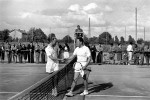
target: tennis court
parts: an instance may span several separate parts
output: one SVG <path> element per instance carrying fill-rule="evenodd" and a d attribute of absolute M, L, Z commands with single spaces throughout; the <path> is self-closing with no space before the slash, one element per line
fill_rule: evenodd
<path fill-rule="evenodd" d="M 143 66 L 129 65 L 131 66 L 125 65 L 90 65 L 90 66 L 92 69 L 92 71 L 89 77 L 89 95 L 87 95 L 84 97 L 80 96 L 78 91 L 78 94 L 77 92 L 75 97 L 67 97 L 66 100 L 79 100 L 83 99 L 88 100 L 150 100 L 150 66 Z"/>
<path fill-rule="evenodd" d="M 66 91 L 64 91 L 59 99 L 57 97 L 57 100 L 100 100 L 150 100 L 150 66 L 143 66 L 129 65 L 131 66 L 125 65 L 89 65 L 91 66 L 88 66 L 92 68 L 92 72 L 90 73 L 89 80 L 89 95 L 83 96 L 78 95 L 82 92 L 83 88 L 82 79 L 79 79 L 77 86 L 74 91 L 75 95 L 74 97 L 65 97 L 65 95 Z M 0 75 L 1 82 L 0 85 L 0 100 L 5 100 L 27 88 L 44 78 L 49 76 L 49 75 L 45 73 L 45 65 L 43 64 L 1 64 L 0 69 L 1 70 Z M 65 81 L 60 81 L 59 87 L 63 87 L 63 85 Z M 72 77 L 68 80 L 68 81 L 72 79 Z M 56 98 L 51 99 L 56 100 Z M 62 74 L 59 75 L 63 76 Z M 45 100 L 47 99 L 42 99 Z"/>
<path fill-rule="evenodd" d="M 45 72 L 45 64 L 32 64 L 28 63 L 24 64 L 25 63 L 21 64 L 12 64 L 14 63 L 9 64 L 5 63 L 6 64 L 0 64 L 0 100 L 7 100 L 9 98 L 22 91 L 46 77 L 50 75 Z M 64 64 L 60 65 L 62 67 L 63 65 Z"/>

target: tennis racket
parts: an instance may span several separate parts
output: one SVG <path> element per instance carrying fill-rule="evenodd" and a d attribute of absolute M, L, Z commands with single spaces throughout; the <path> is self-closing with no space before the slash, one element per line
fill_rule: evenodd
<path fill-rule="evenodd" d="M 75 70 L 76 71 L 80 72 L 80 73 L 83 78 L 84 74 L 83 65 L 79 62 L 75 62 L 73 66 Z"/>
<path fill-rule="evenodd" d="M 73 66 L 73 68 L 77 71 L 79 71 L 83 69 L 83 67 L 81 63 L 79 62 L 75 62 Z"/>

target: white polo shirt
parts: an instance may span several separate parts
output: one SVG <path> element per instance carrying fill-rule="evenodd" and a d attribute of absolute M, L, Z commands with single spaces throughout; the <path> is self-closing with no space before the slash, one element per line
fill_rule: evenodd
<path fill-rule="evenodd" d="M 91 53 L 88 47 L 87 46 L 83 46 L 79 48 L 79 47 L 76 48 L 73 54 L 74 55 L 78 56 L 77 57 L 77 62 L 87 62 L 87 58 L 91 56 Z"/>
<path fill-rule="evenodd" d="M 129 52 L 133 51 L 133 49 L 132 45 L 128 45 L 127 48 L 128 53 Z"/>
<path fill-rule="evenodd" d="M 47 57 L 46 71 L 46 72 L 50 73 L 58 70 L 59 69 L 59 65 L 58 61 L 53 60 L 48 56 L 51 56 L 57 58 L 57 54 L 55 50 L 54 51 L 54 47 L 53 49 L 49 44 L 45 49 Z"/>

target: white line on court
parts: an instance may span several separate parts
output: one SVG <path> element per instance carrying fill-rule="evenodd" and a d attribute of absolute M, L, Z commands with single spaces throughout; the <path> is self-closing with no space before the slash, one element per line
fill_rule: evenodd
<path fill-rule="evenodd" d="M 0 92 L 0 94 L 15 94 L 20 92 Z"/>
<path fill-rule="evenodd" d="M 87 95 L 85 96 L 94 97 L 116 97 L 129 98 L 150 98 L 149 96 L 128 96 L 116 95 Z"/>

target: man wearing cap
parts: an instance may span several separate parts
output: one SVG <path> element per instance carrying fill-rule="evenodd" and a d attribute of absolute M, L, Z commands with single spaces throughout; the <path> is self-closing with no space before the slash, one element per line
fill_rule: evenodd
<path fill-rule="evenodd" d="M 82 37 L 83 35 L 83 31 L 80 27 L 80 25 L 77 25 L 77 30 L 76 28 L 75 33 L 76 39 L 78 37 Z"/>

